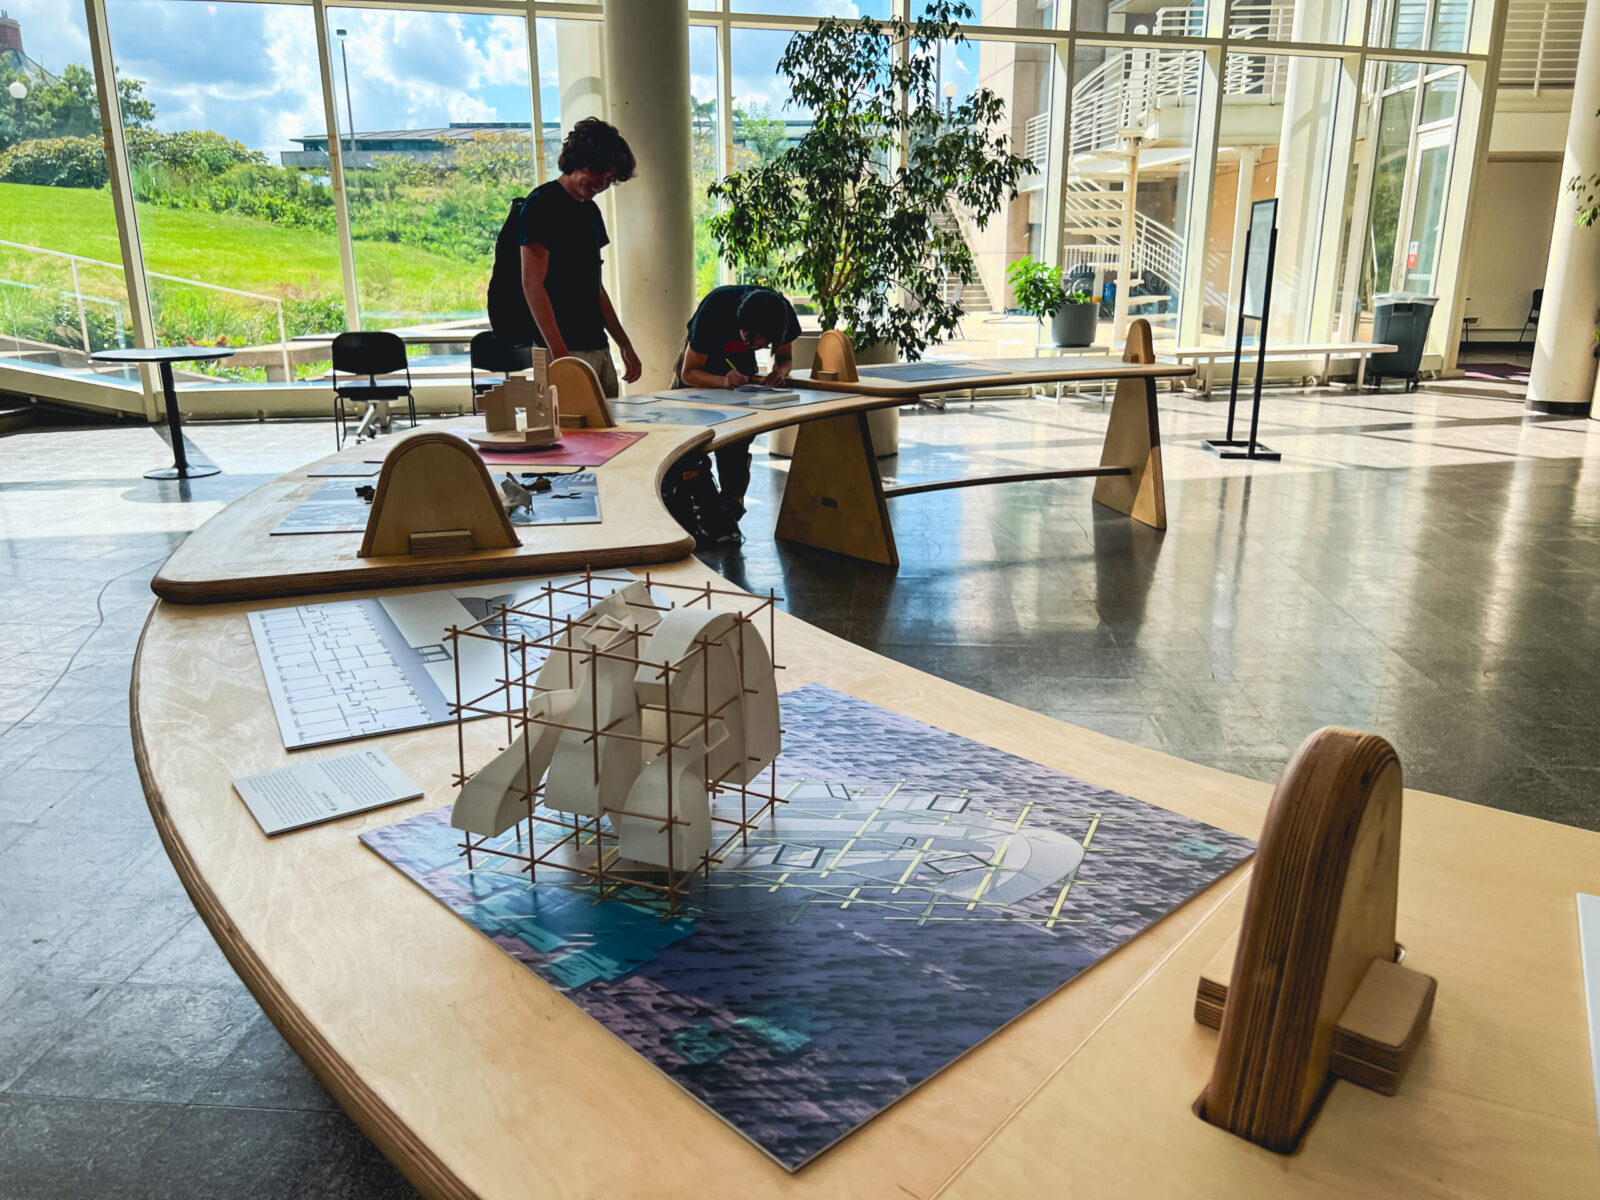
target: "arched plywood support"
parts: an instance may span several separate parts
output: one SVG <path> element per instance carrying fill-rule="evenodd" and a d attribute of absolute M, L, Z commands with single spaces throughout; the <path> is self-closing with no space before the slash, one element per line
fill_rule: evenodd
<path fill-rule="evenodd" d="M 852 345 L 847 335 L 840 330 L 828 330 L 821 334 L 817 345 L 812 372 L 814 376 L 838 382 L 858 382 L 857 368 Z"/>
<path fill-rule="evenodd" d="M 427 432 L 404 439 L 384 459 L 360 552 L 361 558 L 403 555 L 458 555 L 480 550 L 509 548 L 521 545 L 485 465 L 464 441 L 447 433 Z"/>
<path fill-rule="evenodd" d="M 594 429 L 614 427 L 616 423 L 609 408 L 598 374 L 590 364 L 576 357 L 568 356 L 554 360 L 548 367 L 549 384 L 556 389 L 564 425 L 576 418 L 581 420 L 581 427 Z"/>
<path fill-rule="evenodd" d="M 1393 747 L 1376 735 L 1326 727 L 1305 740 L 1280 779 L 1265 821 L 1224 1004 L 1217 1058 L 1210 1081 L 1195 1108 L 1204 1119 L 1276 1152 L 1295 1150 L 1335 1074 L 1388 1091 L 1367 1077 L 1387 1076 L 1396 1086 L 1432 1010 L 1433 980 L 1394 963 L 1401 814 L 1401 768 Z"/>
<path fill-rule="evenodd" d="M 1155 379 L 1151 378 L 1125 378 L 1118 382 L 1100 462 L 1101 467 L 1126 467 L 1128 474 L 1103 476 L 1097 480 L 1093 495 L 1094 501 L 1156 528 L 1167 528 Z M 1123 358 L 1123 362 L 1149 364 L 1155 363 L 1151 330 L 1148 321 L 1140 317 L 1129 326 Z"/>

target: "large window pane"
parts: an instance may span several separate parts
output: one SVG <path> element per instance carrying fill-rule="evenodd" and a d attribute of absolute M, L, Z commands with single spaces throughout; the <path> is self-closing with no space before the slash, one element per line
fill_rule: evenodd
<path fill-rule="evenodd" d="M 709 231 L 708 222 L 716 206 L 707 194 L 707 188 L 720 176 L 722 143 L 718 96 L 717 30 L 713 27 L 695 26 L 690 28 L 691 136 L 694 200 L 694 218 L 696 293 L 701 296 L 716 286 L 719 278 L 719 263 L 714 240 Z"/>
<path fill-rule="evenodd" d="M 512 201 L 532 188 L 535 173 L 526 31 L 522 17 L 330 8 L 328 21 L 358 289 L 365 328 L 482 318 L 496 237 Z"/>
<path fill-rule="evenodd" d="M 1278 198 L 1278 240 L 1271 300 L 1270 339 L 1277 342 L 1307 341 L 1316 336 L 1310 325 L 1319 265 L 1333 131 L 1341 74 L 1339 61 L 1295 56 L 1231 55 L 1227 63 L 1216 180 L 1208 229 L 1202 341 L 1231 339 L 1235 330 L 1251 202 Z M 1246 335 L 1256 332 L 1251 322 Z"/>
<path fill-rule="evenodd" d="M 1049 129 L 1054 53 L 1048 46 L 985 40 L 941 47 L 936 70 L 947 104 L 960 105 L 979 87 L 993 91 L 1005 104 L 1003 132 L 1008 135 L 1011 151 L 1032 160 L 1035 169 L 1020 181 L 1018 195 L 1004 201 L 1000 209 L 980 227 L 973 214 L 959 210 L 948 215 L 956 221 L 974 256 L 978 279 L 964 286 L 954 277 L 948 284 L 949 295 L 956 296 L 967 314 L 961 333 L 966 342 L 989 342 L 1031 336 L 1030 320 L 1023 317 L 1021 334 L 995 321 L 995 317 L 1016 305 L 1007 277 L 1007 266 L 1025 256 L 1043 257 L 1048 204 L 1045 188 L 1050 147 Z M 965 346 L 967 353 L 1001 353 L 1002 346 Z"/>
<path fill-rule="evenodd" d="M 867 16 L 886 21 L 890 16 L 890 0 L 732 0 L 731 11 L 735 13 L 754 13 L 808 17 L 835 16 L 848 19 Z"/>
<path fill-rule="evenodd" d="M 89 352 L 132 343 L 132 328 L 115 217 L 109 192 L 93 68 L 82 5 L 61 5 L 54 0 L 7 0 L 21 51 L 0 51 L 0 238 L 11 245 L 0 245 L 0 365 L 26 365 L 45 370 L 87 371 Z M 127 71 L 122 85 L 131 111 L 140 111 L 141 83 Z"/>
<path fill-rule="evenodd" d="M 546 179 L 554 179 L 559 172 L 558 159 L 562 138 L 578 121 L 591 117 L 607 119 L 602 82 L 601 23 L 592 21 L 539 18 L 537 22 L 537 39 L 540 70 L 540 96 Z M 609 192 L 600 201 L 609 221 Z"/>
<path fill-rule="evenodd" d="M 1204 60 L 1200 52 L 1108 47 L 1080 47 L 1075 65 L 1066 188 L 1062 200 L 1063 264 L 1069 289 L 1088 291 L 1101 298 L 1101 341 L 1122 338 L 1128 320 L 1148 318 L 1157 341 L 1170 344 L 1177 339 L 1196 133 Z M 1123 232 L 1132 224 L 1131 241 Z"/>
<path fill-rule="evenodd" d="M 235 358 L 185 369 L 234 379 L 279 381 L 321 373 L 327 346 L 288 343 L 297 334 L 341 329 L 345 318 L 342 277 L 325 155 L 320 166 L 297 162 L 306 137 L 325 137 L 311 13 L 300 8 L 239 3 L 192 4 L 173 0 L 111 0 L 107 7 L 112 46 L 121 76 L 143 79 L 146 106 L 123 106 L 130 164 L 157 343 L 221 345 L 235 349 Z"/>
<path fill-rule="evenodd" d="M 1077 0 L 1074 27 L 1082 31 L 1166 37 L 1204 36 L 1206 29 L 1206 0 L 1195 0 L 1188 4 L 1170 4 L 1160 0 Z M 1256 19 L 1253 8 L 1243 19 L 1248 22 Z M 1213 0 L 1219 5 L 1223 0 Z"/>
<path fill-rule="evenodd" d="M 1461 73 L 1459 68 L 1408 62 L 1401 73 L 1377 63 L 1368 67 L 1354 151 L 1356 185 L 1352 197 L 1339 296 L 1337 334 L 1347 337 L 1367 337 L 1370 330 L 1375 295 L 1401 289 L 1429 293 L 1437 286 L 1444 219 L 1453 200 L 1449 188 L 1456 134 L 1455 99 Z"/>

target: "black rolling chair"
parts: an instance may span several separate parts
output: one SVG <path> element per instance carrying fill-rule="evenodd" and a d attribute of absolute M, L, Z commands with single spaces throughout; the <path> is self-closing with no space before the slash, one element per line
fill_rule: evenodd
<path fill-rule="evenodd" d="M 494 333 L 486 330 L 474 336 L 469 347 L 469 378 L 475 403 L 479 396 L 503 382 L 505 377 L 514 372 L 530 370 L 532 366 L 532 345 L 506 347 L 501 344 Z M 476 378 L 479 370 L 499 375 L 481 381 Z"/>
<path fill-rule="evenodd" d="M 1530 310 L 1519 337 L 1519 349 L 1522 345 L 1527 331 L 1530 326 L 1537 329 L 1542 305 L 1543 288 L 1533 290 Z"/>
<path fill-rule="evenodd" d="M 380 412 L 379 405 L 404 397 L 408 402 L 411 427 L 416 427 L 416 407 L 405 344 L 397 335 L 385 331 L 344 332 L 334 339 L 331 351 L 333 374 L 336 447 L 341 448 L 347 433 L 346 403 L 365 405 L 355 432 L 357 442 L 366 434 Z M 378 376 L 390 376 L 404 373 L 404 382 L 394 379 L 379 382 Z M 364 378 L 339 379 L 341 373 Z"/>

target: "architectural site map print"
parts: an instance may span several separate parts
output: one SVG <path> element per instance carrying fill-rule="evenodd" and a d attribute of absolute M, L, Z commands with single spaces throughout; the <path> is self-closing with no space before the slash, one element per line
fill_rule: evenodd
<path fill-rule="evenodd" d="M 625 888 L 596 903 L 593 884 L 543 868 L 534 887 L 513 861 L 480 855 L 469 873 L 446 807 L 362 836 L 373 849 L 681 1085 L 783 1166 L 793 1171 L 1248 858 L 1254 842 L 813 684 L 782 696 L 784 750 L 778 761 L 779 794 L 788 796 L 775 819 L 695 885 L 675 916 L 652 891 Z"/>

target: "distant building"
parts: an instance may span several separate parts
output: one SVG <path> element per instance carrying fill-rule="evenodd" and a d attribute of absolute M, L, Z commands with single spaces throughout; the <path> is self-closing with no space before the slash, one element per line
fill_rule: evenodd
<path fill-rule="evenodd" d="M 518 122 L 453 122 L 443 127 L 370 131 L 339 136 L 345 167 L 356 169 L 370 167 L 377 159 L 397 157 L 423 162 L 453 157 L 457 147 L 482 135 L 529 134 L 530 125 Z M 281 152 L 282 166 L 301 169 L 325 169 L 329 166 L 328 135 L 316 134 L 291 139 L 301 146 L 302 150 Z M 561 134 L 558 124 L 545 122 L 544 140 L 548 155 L 553 144 L 558 147 Z"/>
<path fill-rule="evenodd" d="M 46 85 L 58 82 L 58 77 L 27 55 L 24 49 L 20 23 L 4 10 L 0 10 L 0 70 L 32 79 Z"/>

